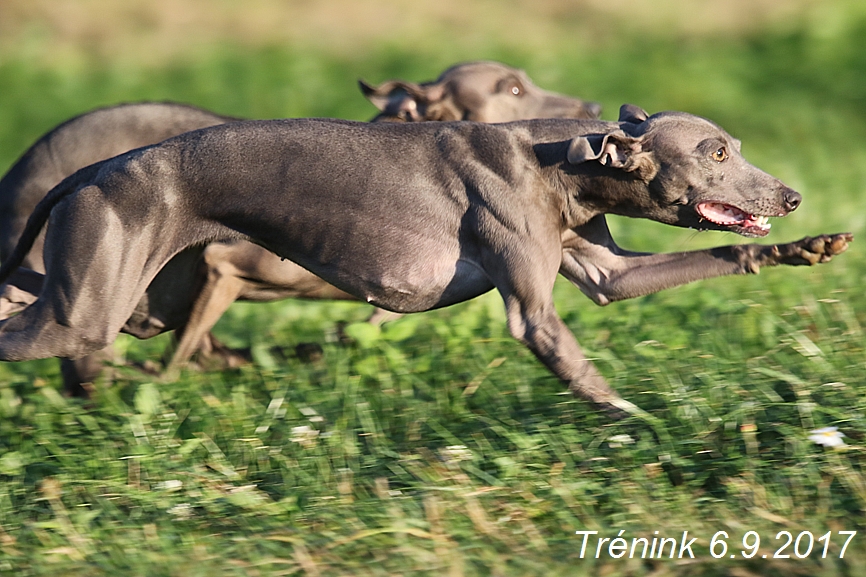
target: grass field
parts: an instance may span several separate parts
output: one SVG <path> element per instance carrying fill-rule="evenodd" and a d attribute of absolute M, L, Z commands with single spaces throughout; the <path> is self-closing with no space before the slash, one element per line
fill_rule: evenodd
<path fill-rule="evenodd" d="M 801 209 L 774 224 L 768 243 L 845 230 L 858 236 L 850 251 L 827 265 L 809 269 L 767 269 L 757 276 L 717 279 L 599 308 L 561 278 L 555 293 L 560 314 L 616 390 L 651 415 L 612 424 L 566 394 L 562 385 L 507 333 L 501 301 L 495 293 L 449 309 L 409 316 L 376 329 L 363 323 L 370 310 L 361 304 L 316 302 L 236 303 L 215 330 L 227 345 L 252 348 L 255 363 L 231 372 L 187 372 L 170 384 L 125 366 L 114 367 L 89 403 L 63 398 L 54 360 L 0 365 L 0 575 L 605 575 L 866 576 L 866 351 L 866 258 L 860 244 L 866 231 L 866 10 L 857 2 L 729 2 L 715 15 L 704 2 L 441 2 L 325 2 L 81 1 L 13 1 L 0 4 L 0 170 L 4 170 L 42 133 L 73 114 L 120 101 L 175 99 L 233 115 L 264 118 L 314 115 L 367 120 L 375 111 L 357 92 L 356 78 L 429 80 L 453 62 L 489 57 L 522 67 L 543 87 L 600 101 L 609 120 L 624 101 L 653 111 L 679 109 L 711 118 L 742 140 L 745 157 L 804 194 Z M 619 244 L 634 250 L 673 251 L 744 242 L 730 234 L 695 232 L 617 218 L 611 224 Z M 612 558 L 608 546 L 623 530 L 622 538 L 694 537 L 693 559 L 664 559 Z M 158 359 L 167 338 L 139 341 L 121 336 L 118 345 L 129 362 Z M 810 430 L 838 426 L 848 447 L 835 451 L 808 440 Z M 303 341 L 323 344 L 323 359 L 303 362 L 291 352 Z M 354 342 L 342 345 L 335 327 L 345 321 Z M 727 531 L 727 550 L 709 544 L 718 531 Z M 581 559 L 582 538 L 575 531 L 595 531 Z M 839 531 L 857 531 L 840 559 L 847 536 Z"/>

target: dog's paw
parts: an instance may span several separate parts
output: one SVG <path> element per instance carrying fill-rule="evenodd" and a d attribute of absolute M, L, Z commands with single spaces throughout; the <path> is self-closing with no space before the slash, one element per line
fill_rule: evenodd
<path fill-rule="evenodd" d="M 634 404 L 619 397 L 615 397 L 604 401 L 591 401 L 590 404 L 594 410 L 598 411 L 605 415 L 610 421 L 620 421 L 632 416 L 637 416 L 646 415 L 646 413 L 640 409 Z"/>
<path fill-rule="evenodd" d="M 614 405 L 609 403 L 599 403 L 591 402 L 590 405 L 593 410 L 600 413 L 609 420 L 613 422 L 624 420 L 630 416 L 629 413 Z"/>
<path fill-rule="evenodd" d="M 839 233 L 830 235 L 822 235 L 815 237 L 807 237 L 796 242 L 774 246 L 773 251 L 779 264 L 796 265 L 813 265 L 830 261 L 833 257 L 846 251 L 854 236 L 850 233 Z"/>

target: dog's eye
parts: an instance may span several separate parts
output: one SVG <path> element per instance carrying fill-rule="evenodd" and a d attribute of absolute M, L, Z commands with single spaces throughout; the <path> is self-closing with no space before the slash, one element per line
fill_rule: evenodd
<path fill-rule="evenodd" d="M 498 81 L 492 91 L 497 94 L 510 94 L 514 96 L 523 96 L 525 92 L 524 87 L 519 78 L 508 76 L 510 77 L 503 78 Z"/>
<path fill-rule="evenodd" d="M 728 158 L 728 154 L 725 147 L 719 147 L 712 155 L 713 159 L 718 162 L 722 162 Z"/>
<path fill-rule="evenodd" d="M 502 79 L 497 85 L 495 89 L 496 93 L 509 93 L 515 96 L 522 96 L 524 92 L 522 84 L 516 78 Z"/>

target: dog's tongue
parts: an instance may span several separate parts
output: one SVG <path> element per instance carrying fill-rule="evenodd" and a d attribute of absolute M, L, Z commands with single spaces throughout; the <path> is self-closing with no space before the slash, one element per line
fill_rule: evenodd
<path fill-rule="evenodd" d="M 732 206 L 721 203 L 711 203 L 701 203 L 698 207 L 700 214 L 705 218 L 717 224 L 728 225 L 740 224 L 749 219 L 749 216 L 742 211 Z"/>
<path fill-rule="evenodd" d="M 762 236 L 768 233 L 771 227 L 767 216 L 753 215 L 731 205 L 715 202 L 704 202 L 697 205 L 697 211 L 702 218 L 721 226 L 728 226 L 742 234 L 752 233 Z"/>

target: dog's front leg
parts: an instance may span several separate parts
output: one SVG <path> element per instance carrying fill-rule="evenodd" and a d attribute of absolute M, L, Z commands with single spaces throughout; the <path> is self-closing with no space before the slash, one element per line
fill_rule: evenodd
<path fill-rule="evenodd" d="M 526 237 L 509 245 L 514 252 L 485 259 L 485 268 L 505 302 L 508 327 L 511 334 L 530 349 L 541 362 L 564 382 L 572 393 L 617 418 L 625 416 L 631 404 L 624 400 L 611 388 L 592 363 L 584 354 L 574 336 L 559 317 L 554 306 L 552 292 L 559 261 L 555 235 L 548 244 L 537 237 Z"/>
<path fill-rule="evenodd" d="M 625 416 L 621 410 L 627 404 L 608 384 L 604 377 L 600 375 L 592 362 L 587 359 L 573 335 L 560 318 L 555 310 L 552 301 L 539 306 L 530 306 L 514 297 L 506 298 L 506 307 L 509 329 L 512 335 L 528 347 L 542 363 L 568 385 L 569 390 L 575 395 L 616 417 Z"/>
<path fill-rule="evenodd" d="M 598 216 L 586 225 L 568 232 L 563 236 L 561 273 L 598 304 L 605 305 L 612 302 L 650 294 L 669 288 L 708 278 L 736 274 L 757 274 L 761 267 L 783 265 L 812 265 L 829 261 L 832 257 L 845 251 L 853 235 L 846 233 L 805 238 L 795 242 L 777 245 L 744 244 L 695 251 L 658 254 L 636 253 L 619 248 L 612 239 L 603 216 Z"/>

